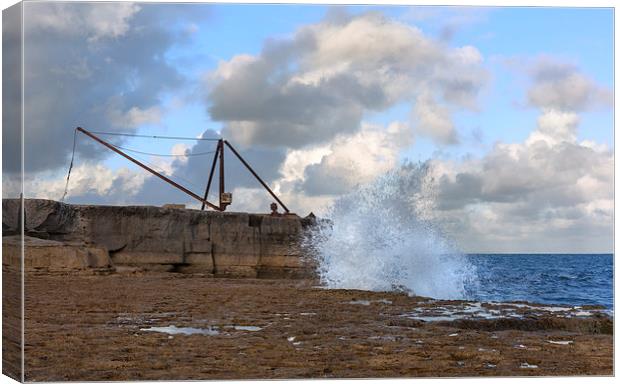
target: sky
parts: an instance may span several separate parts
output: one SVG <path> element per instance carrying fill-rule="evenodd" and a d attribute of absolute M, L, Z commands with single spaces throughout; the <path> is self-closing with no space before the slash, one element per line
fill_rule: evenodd
<path fill-rule="evenodd" d="M 24 5 L 25 196 L 58 200 L 63 196 L 76 125 L 94 131 L 214 138 L 223 137 L 232 143 L 292 210 L 300 215 L 325 213 L 337 198 L 409 162 L 427 164 L 432 216 L 464 252 L 605 253 L 613 250 L 613 10 L 609 8 L 579 8 L 362 6 L 32 2 Z M 74 162 L 66 202 L 87 204 L 148 204 L 181 203 L 194 208 L 200 204 L 82 135 L 77 135 Z M 104 136 L 116 145 L 145 152 L 175 156 L 135 155 L 198 194 L 203 194 L 214 148 L 213 141 L 167 140 Z M 227 190 L 233 193 L 232 211 L 268 212 L 272 199 L 227 152 Z M 18 192 L 10 176 L 20 170 L 10 159 L 16 148 L 3 146 L 3 196 Z M 3 142 L 10 142 L 13 133 L 3 130 Z"/>

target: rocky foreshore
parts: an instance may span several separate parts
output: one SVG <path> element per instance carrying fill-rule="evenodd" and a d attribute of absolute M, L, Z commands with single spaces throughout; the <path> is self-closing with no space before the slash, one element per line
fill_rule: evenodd
<path fill-rule="evenodd" d="M 110 380 L 248 379 L 424 377 L 613 375 L 613 320 L 610 312 L 601 307 L 572 307 L 526 303 L 490 303 L 438 300 L 399 293 L 324 289 L 313 275 L 313 264 L 299 252 L 299 238 L 309 219 L 240 213 L 204 212 L 177 208 L 76 206 L 47 200 L 26 200 L 24 269 L 25 273 L 25 381 Z M 17 200 L 3 200 L 3 372 L 16 375 L 20 368 L 20 284 L 21 242 Z"/>
<path fill-rule="evenodd" d="M 363 377 L 606 375 L 613 375 L 613 321 L 601 308 L 545 306 L 528 303 L 483 303 L 435 300 L 398 293 L 322 289 L 313 280 L 208 278 L 197 274 L 131 272 L 106 275 L 42 274 L 26 275 L 26 381 L 93 380 L 256 379 L 292 378 Z"/>

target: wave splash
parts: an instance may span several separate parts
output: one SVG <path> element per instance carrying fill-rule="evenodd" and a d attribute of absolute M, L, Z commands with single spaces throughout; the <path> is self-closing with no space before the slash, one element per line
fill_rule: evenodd
<path fill-rule="evenodd" d="M 429 214 L 433 206 L 432 177 L 428 163 L 416 164 L 406 164 L 336 200 L 329 209 L 325 217 L 311 231 L 305 242 L 318 264 L 318 273 L 322 283 L 328 288 L 357 289 L 377 291 L 403 290 L 410 294 L 445 299 L 466 299 L 476 280 L 476 270 L 442 233 Z"/>

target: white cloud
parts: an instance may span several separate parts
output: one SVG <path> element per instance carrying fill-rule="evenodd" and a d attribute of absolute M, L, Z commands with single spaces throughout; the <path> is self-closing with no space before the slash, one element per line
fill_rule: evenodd
<path fill-rule="evenodd" d="M 325 144 L 340 134 L 348 135 L 359 131 L 364 113 L 382 111 L 399 103 L 415 104 L 421 100 L 424 104 L 418 108 L 423 118 L 418 123 L 424 127 L 419 131 L 445 143 L 454 143 L 455 129 L 449 110 L 460 108 L 475 109 L 478 92 L 486 82 L 487 75 L 482 66 L 483 57 L 475 47 L 467 46 L 452 48 L 423 34 L 418 28 L 388 18 L 379 13 L 368 13 L 355 16 L 341 15 L 337 18 L 327 18 L 322 22 L 301 27 L 290 38 L 268 41 L 259 56 L 239 55 L 220 63 L 216 71 L 207 76 L 207 83 L 212 89 L 207 99 L 211 118 L 225 123 L 224 135 L 246 145 L 262 145 L 266 147 L 302 148 Z"/>
<path fill-rule="evenodd" d="M 87 36 L 89 41 L 93 42 L 105 38 L 116 38 L 128 33 L 130 26 L 129 21 L 141 9 L 137 4 L 125 2 L 111 3 L 101 3 L 94 7 L 89 4 L 52 2 L 47 3 L 36 2 L 34 3 L 25 3 L 25 27 L 29 30 L 37 29 L 74 35 Z"/>
<path fill-rule="evenodd" d="M 304 172 L 301 188 L 307 195 L 340 194 L 348 192 L 358 185 L 368 183 L 378 176 L 397 166 L 400 151 L 412 144 L 413 140 L 410 126 L 401 122 L 393 122 L 387 128 L 363 123 L 361 130 L 353 135 L 344 135 L 336 137 L 329 145 L 328 153 L 322 156 L 320 162 L 307 165 Z"/>
<path fill-rule="evenodd" d="M 119 203 L 138 193 L 148 175 L 141 170 L 130 170 L 126 168 L 111 169 L 101 164 L 83 163 L 73 168 L 70 176 L 67 199 L 78 196 L 82 196 L 90 194 L 98 196 L 105 196 L 109 198 L 118 199 Z M 27 176 L 24 181 L 24 189 L 27 198 L 50 198 L 58 200 L 62 197 L 66 183 L 66 176 L 60 176 L 56 173 L 40 173 L 35 177 Z"/>
<path fill-rule="evenodd" d="M 606 106 L 604 88 L 592 81 L 574 66 L 551 58 L 540 58 L 528 67 L 532 82 L 528 95 L 531 104 L 541 109 L 536 127 L 522 143 L 496 143 L 491 151 L 480 157 L 469 157 L 461 161 L 433 160 L 432 165 L 435 209 L 430 212 L 444 224 L 448 232 L 454 235 L 465 250 L 488 252 L 608 252 L 612 249 L 613 239 L 614 192 L 613 187 L 614 153 L 605 145 L 589 140 L 578 141 L 579 112 L 597 106 Z"/>
<path fill-rule="evenodd" d="M 437 141 L 444 144 L 453 144 L 457 142 L 457 136 L 454 124 L 451 119 L 449 110 L 444 106 L 439 105 L 430 97 L 426 94 L 423 94 L 418 97 L 412 112 L 414 122 L 416 129 L 416 133 L 434 138 Z"/>
<path fill-rule="evenodd" d="M 134 131 L 138 125 L 159 123 L 163 112 L 161 106 L 164 93 L 177 90 L 184 85 L 184 76 L 162 58 L 172 46 L 187 41 L 188 37 L 172 29 L 173 19 L 181 16 L 185 22 L 201 20 L 205 14 L 203 5 L 186 5 L 179 9 L 178 5 L 86 2 L 26 2 L 24 6 L 24 54 L 27 59 L 24 63 L 24 125 L 29 128 L 24 131 L 26 152 L 38 154 L 29 158 L 25 165 L 27 172 L 51 171 L 66 167 L 72 150 L 72 136 L 76 125 L 95 131 Z M 105 151 L 93 150 L 95 143 L 80 140 L 76 151 L 82 159 L 100 159 L 109 154 Z M 19 124 L 19 114 L 8 114 L 6 126 Z M 18 163 L 13 162 L 6 164 L 4 171 L 19 172 Z M 6 132 L 9 141 L 18 141 L 19 130 Z M 6 81 L 19 82 L 19 78 L 8 75 Z M 17 148 L 7 147 L 9 159 Z M 111 140 L 117 145 L 123 142 L 120 136 Z M 6 98 L 20 96 L 7 94 Z M 203 7 L 201 12 L 197 12 L 197 7 Z M 17 105 L 19 100 L 10 100 Z"/>
<path fill-rule="evenodd" d="M 113 107 L 109 108 L 108 113 L 108 117 L 111 123 L 119 127 L 134 129 L 144 124 L 158 124 L 161 122 L 162 114 L 162 109 L 158 106 L 154 106 L 146 108 L 133 107 L 126 111 L 123 111 Z"/>
<path fill-rule="evenodd" d="M 591 79 L 579 71 L 577 67 L 573 65 L 548 56 L 543 56 L 526 66 L 533 81 L 532 85 L 528 93 L 528 100 L 531 105 L 543 108 L 574 111 L 576 112 L 599 106 L 610 107 L 614 96 L 610 90 L 598 85 Z"/>

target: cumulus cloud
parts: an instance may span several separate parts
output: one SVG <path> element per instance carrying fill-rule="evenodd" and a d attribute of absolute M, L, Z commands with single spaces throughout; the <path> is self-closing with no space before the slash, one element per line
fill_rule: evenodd
<path fill-rule="evenodd" d="M 444 142 L 454 142 L 455 130 L 447 106 L 473 109 L 477 93 L 486 81 L 486 74 L 481 66 L 482 56 L 473 46 L 451 48 L 423 34 L 418 28 L 392 20 L 376 12 L 356 16 L 341 14 L 337 17 L 328 17 L 322 22 L 301 27 L 290 38 L 268 41 L 259 56 L 239 55 L 220 63 L 219 67 L 208 79 L 208 85 L 212 88 L 207 99 L 211 118 L 225 123 L 224 135 L 246 146 L 259 144 L 268 147 L 283 147 L 298 148 L 324 144 L 341 134 L 352 134 L 359 131 L 364 114 L 383 110 L 402 102 L 415 105 L 420 94 L 425 94 L 423 101 L 428 105 L 433 105 L 432 116 L 425 112 L 417 122 L 419 134 L 427 134 Z M 435 129 L 443 130 L 438 135 Z"/>
<path fill-rule="evenodd" d="M 417 133 L 431 137 L 440 143 L 451 144 L 458 142 L 457 135 L 454 125 L 451 119 L 449 110 L 444 106 L 437 104 L 434 99 L 430 98 L 427 94 L 423 94 L 418 97 L 412 112 L 413 116 L 413 120 L 416 124 L 417 128 Z"/>
<path fill-rule="evenodd" d="M 143 124 L 158 124 L 162 115 L 161 102 L 163 94 L 180 88 L 185 80 L 176 69 L 167 63 L 165 55 L 169 48 L 184 41 L 187 35 L 171 27 L 180 16 L 186 22 L 200 20 L 207 15 L 204 8 L 197 10 L 198 5 L 177 6 L 173 4 L 94 3 L 24 2 L 24 90 L 26 173 L 51 170 L 66 166 L 71 152 L 73 130 L 78 125 L 94 130 L 112 130 L 133 131 Z M 87 143 L 78 148 L 82 159 L 100 159 L 110 154 L 94 148 L 94 143 Z M 11 129 L 4 133 L 8 141 L 18 140 L 19 130 Z M 17 172 L 19 163 L 5 163 L 4 172 Z M 14 115 L 13 120 L 4 122 L 6 126 L 19 126 L 19 115 Z M 16 147 L 7 147 L 5 158 L 11 158 Z M 5 79 L 18 76 L 14 72 Z"/>
<path fill-rule="evenodd" d="M 300 185 L 300 190 L 309 195 L 337 195 L 349 192 L 358 185 L 366 183 L 393 168 L 398 164 L 398 156 L 401 150 L 412 144 L 410 126 L 400 122 L 394 122 L 386 128 L 363 123 L 362 129 L 354 135 L 339 136 L 330 143 L 328 151 L 317 163 L 308 165 L 304 170 L 303 181 Z"/>
<path fill-rule="evenodd" d="M 147 178 L 147 174 L 138 169 L 131 170 L 127 168 L 111 169 L 102 164 L 87 162 L 73 168 L 70 179 L 68 191 L 66 198 L 75 203 L 96 196 L 97 201 L 113 202 L 120 204 L 130 202 L 132 196 L 137 194 Z M 35 175 L 26 175 L 24 182 L 24 188 L 27 192 L 27 198 L 42 198 L 60 200 L 63 195 L 66 184 L 66 178 L 58 178 L 55 173 L 43 172 Z"/>
<path fill-rule="evenodd" d="M 87 35 L 89 40 L 93 41 L 105 38 L 115 38 L 124 35 L 130 28 L 129 21 L 140 8 L 136 3 L 102 3 L 95 7 L 87 3 L 70 3 L 50 2 L 37 4 L 25 3 L 25 21 L 24 26 L 27 31 L 40 30 L 55 33 L 61 33 L 67 35 Z"/>
<path fill-rule="evenodd" d="M 21 89 L 22 65 L 21 33 L 22 25 L 20 18 L 22 2 L 6 9 L 2 13 L 2 52 L 3 56 L 2 63 L 2 160 L 3 167 L 2 182 L 2 191 L 3 197 L 18 197 L 22 191 L 21 176 L 18 172 L 10 173 L 6 170 L 20 171 L 22 155 L 21 148 L 21 137 L 19 133 L 21 128 L 21 100 L 22 96 Z"/>
<path fill-rule="evenodd" d="M 397 166 L 402 151 L 411 146 L 415 135 L 426 136 L 443 145 L 459 143 L 459 129 L 451 115 L 461 109 L 477 110 L 476 98 L 487 78 L 481 53 L 473 46 L 451 47 L 424 34 L 420 29 L 375 13 L 352 16 L 342 12 L 332 13 L 319 23 L 303 26 L 286 38 L 268 40 L 258 55 L 240 54 L 220 63 L 216 70 L 204 76 L 210 119 L 224 123 L 222 133 L 294 211 L 302 214 L 323 209 L 333 198 Z M 610 105 L 611 93 L 573 66 L 553 58 L 540 58 L 524 65 L 532 83 L 526 101 L 541 112 L 534 129 L 522 143 L 498 143 L 487 154 L 458 161 L 433 160 L 425 197 L 434 197 L 430 210 L 427 198 L 416 199 L 426 215 L 438 217 L 466 250 L 493 251 L 589 250 L 610 247 L 613 212 L 613 152 L 603 144 L 578 139 L 580 112 Z M 117 9 L 102 9 L 100 24 L 86 23 L 102 3 L 52 6 L 29 2 L 28 16 L 38 23 L 26 29 L 28 63 L 26 69 L 26 150 L 46 155 L 29 158 L 27 180 L 30 196 L 61 197 L 65 180 L 47 173 L 67 164 L 74 125 L 83 125 L 94 130 L 134 130 L 142 124 L 159 124 L 165 112 L 160 103 L 161 94 L 179 88 L 185 80 L 165 60 L 166 50 L 196 31 L 193 8 L 126 4 Z M 106 152 L 93 150 L 88 141 L 78 147 L 78 156 L 91 165 L 75 167 L 68 195 L 71 202 L 124 204 L 129 203 L 152 204 L 179 202 L 198 207 L 190 197 L 138 169 L 113 171 L 95 162 Z M 212 141 L 200 141 L 195 146 L 176 145 L 171 153 L 182 156 L 166 161 L 150 159 L 168 175 L 202 195 L 213 156 L 190 156 L 215 150 Z M 234 210 L 267 211 L 271 198 L 229 151 L 226 155 L 227 191 L 233 191 Z M 402 104 L 410 108 L 410 119 L 382 126 L 365 123 L 366 117 Z M 163 27 L 170 18 L 178 17 L 181 8 L 186 22 L 178 32 Z M 202 137 L 217 138 L 220 134 L 209 129 Z"/>
<path fill-rule="evenodd" d="M 540 108 L 577 111 L 581 111 L 602 105 L 608 107 L 612 104 L 613 95 L 611 91 L 599 86 L 596 82 L 579 71 L 577 67 L 569 63 L 563 62 L 551 57 L 540 57 L 529 66 L 528 71 L 533 83 L 527 95 L 529 104 Z"/>
<path fill-rule="evenodd" d="M 579 141 L 577 136 L 580 120 L 577 111 L 590 107 L 593 97 L 603 88 L 592 82 L 586 87 L 572 87 L 559 84 L 568 77 L 583 79 L 587 78 L 575 68 L 557 63 L 552 67 L 544 66 L 548 70 L 532 72 L 533 84 L 528 94 L 541 109 L 536 127 L 522 143 L 497 143 L 489 153 L 479 158 L 469 158 L 461 162 L 433 161 L 436 201 L 434 214 L 444 222 L 449 232 L 455 235 L 466 249 L 479 251 L 566 252 L 607 252 L 612 248 L 613 208 L 613 176 L 614 160 L 613 151 L 604 145 L 587 140 Z M 542 89 L 547 89 L 548 94 L 543 95 Z"/>

